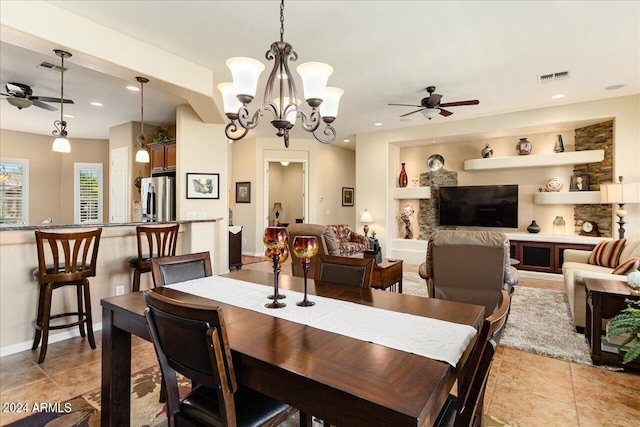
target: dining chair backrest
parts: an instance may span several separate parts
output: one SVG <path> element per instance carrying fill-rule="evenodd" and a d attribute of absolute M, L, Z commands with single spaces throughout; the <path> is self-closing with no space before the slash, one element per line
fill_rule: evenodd
<path fill-rule="evenodd" d="M 203 252 L 173 256 L 160 257 L 151 259 L 153 281 L 155 286 L 163 286 L 179 282 L 210 276 L 212 275 L 212 269 L 210 257 L 210 252 Z"/>
<path fill-rule="evenodd" d="M 318 254 L 314 278 L 315 282 L 354 286 L 367 289 L 371 288 L 371 282 L 374 260 L 373 258 L 355 258 Z"/>
<path fill-rule="evenodd" d="M 233 393 L 238 389 L 222 311 L 221 307 L 210 305 L 199 305 L 182 302 L 163 295 L 164 288 L 160 287 L 144 291 L 144 297 L 148 307 L 145 313 L 147 324 L 167 387 L 167 397 L 168 413 L 173 414 L 179 411 L 180 400 L 177 386 L 176 371 L 194 382 L 217 391 L 220 414 L 224 425 L 235 425 L 235 410 Z"/>
<path fill-rule="evenodd" d="M 37 278 L 40 284 L 51 283 L 74 282 L 83 280 L 96 275 L 97 256 L 102 228 L 89 231 L 74 232 L 66 233 L 48 232 L 37 230 L 35 231 L 38 260 Z"/>
<path fill-rule="evenodd" d="M 179 224 L 160 225 L 141 225 L 136 227 L 138 254 L 138 264 L 139 268 L 150 270 L 151 267 L 149 259 L 155 257 L 174 256 L 176 251 Z"/>

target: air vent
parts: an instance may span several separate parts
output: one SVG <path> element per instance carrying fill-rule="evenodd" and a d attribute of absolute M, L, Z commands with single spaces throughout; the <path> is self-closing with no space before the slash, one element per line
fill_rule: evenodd
<path fill-rule="evenodd" d="M 60 72 L 63 70 L 61 66 L 53 64 L 50 63 L 45 61 L 42 61 L 36 64 L 36 68 L 48 71 L 61 73 Z M 68 68 L 64 68 L 64 72 L 68 72 Z"/>
<path fill-rule="evenodd" d="M 552 82 L 552 81 L 569 79 L 570 75 L 570 71 L 565 71 L 553 73 L 538 76 L 538 82 L 539 84 Z"/>

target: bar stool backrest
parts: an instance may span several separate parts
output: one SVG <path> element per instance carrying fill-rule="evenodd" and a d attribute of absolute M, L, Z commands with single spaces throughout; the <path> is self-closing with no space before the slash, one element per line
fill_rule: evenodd
<path fill-rule="evenodd" d="M 138 268 L 146 269 L 147 271 L 151 270 L 150 258 L 169 256 L 175 256 L 177 241 L 179 223 L 159 226 L 136 226 L 138 253 Z"/>
<path fill-rule="evenodd" d="M 64 233 L 35 231 L 38 256 L 38 280 L 40 284 L 49 283 L 71 282 L 83 280 L 96 275 L 96 266 L 99 244 L 102 228 L 89 231 Z"/>

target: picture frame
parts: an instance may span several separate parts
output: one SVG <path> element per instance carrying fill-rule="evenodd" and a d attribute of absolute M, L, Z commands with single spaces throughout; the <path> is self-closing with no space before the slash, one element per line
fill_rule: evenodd
<path fill-rule="evenodd" d="M 251 182 L 236 182 L 236 203 L 251 203 Z"/>
<path fill-rule="evenodd" d="M 342 206 L 354 206 L 354 188 L 348 187 L 342 187 Z"/>
<path fill-rule="evenodd" d="M 220 182 L 218 173 L 187 173 L 186 178 L 187 186 L 186 199 L 219 199 L 220 195 L 219 188 Z"/>
<path fill-rule="evenodd" d="M 590 178 L 589 174 L 575 174 L 571 176 L 570 186 L 569 191 L 588 191 L 589 187 L 589 178 Z"/>

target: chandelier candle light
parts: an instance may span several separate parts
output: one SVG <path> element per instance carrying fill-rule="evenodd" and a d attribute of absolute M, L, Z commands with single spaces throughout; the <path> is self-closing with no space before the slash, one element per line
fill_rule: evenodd
<path fill-rule="evenodd" d="M 294 127 L 296 118 L 300 118 L 302 129 L 312 133 L 317 140 L 323 143 L 330 143 L 336 139 L 336 131 L 331 125 L 337 116 L 339 101 L 344 91 L 338 88 L 326 87 L 328 79 L 334 69 L 327 64 L 316 62 L 303 63 L 297 67 L 297 71 L 302 79 L 305 98 L 307 103 L 312 110 L 308 117 L 299 107 L 298 94 L 295 81 L 289 67 L 289 61 L 295 62 L 299 57 L 290 44 L 284 41 L 284 0 L 280 2 L 280 41 L 274 42 L 264 56 L 270 61 L 275 60 L 264 91 L 263 103 L 252 116 L 247 107 L 254 99 L 257 89 L 258 79 L 265 67 L 262 63 L 254 59 L 241 57 L 230 58 L 226 63 L 233 75 L 233 83 L 222 83 L 217 86 L 222 94 L 224 110 L 230 121 L 225 128 L 225 135 L 231 140 L 236 141 L 242 139 L 249 131 L 258 125 L 260 117 L 264 115 L 265 110 L 270 112 L 273 117 L 271 123 L 277 130 L 277 136 L 283 137 L 285 146 L 289 148 L 289 132 Z M 321 135 L 316 133 L 322 121 L 326 124 Z M 277 82 L 277 90 L 273 93 Z"/>
<path fill-rule="evenodd" d="M 60 120 L 57 120 L 53 123 L 56 129 L 51 133 L 56 137 L 53 142 L 52 151 L 56 152 L 67 153 L 71 152 L 70 142 L 67 138 L 66 123 L 64 119 L 64 71 L 65 73 L 64 64 L 64 59 L 72 56 L 72 54 L 68 52 L 58 49 L 54 49 L 55 54 L 61 58 L 61 96 L 60 94 L 61 113 Z"/>
<path fill-rule="evenodd" d="M 136 146 L 137 150 L 135 158 L 135 161 L 139 163 L 150 163 L 150 158 L 149 153 L 146 149 L 144 145 L 146 138 L 144 135 L 144 96 L 143 85 L 149 82 L 149 80 L 143 77 L 136 77 L 136 80 L 140 83 L 141 103 L 141 131 L 136 140 Z"/>
<path fill-rule="evenodd" d="M 315 236 L 296 236 L 293 241 L 293 252 L 300 260 L 304 275 L 304 300 L 297 303 L 298 306 L 307 307 L 315 305 L 315 302 L 309 301 L 307 297 L 307 277 L 312 257 L 316 255 L 318 251 L 318 244 Z"/>
<path fill-rule="evenodd" d="M 264 232 L 263 242 L 270 251 L 273 263 L 274 275 L 274 294 L 270 297 L 274 300 L 270 303 L 265 304 L 265 307 L 270 308 L 281 308 L 287 305 L 277 300 L 283 297 L 279 296 L 278 282 L 280 259 L 287 246 L 288 240 L 288 235 L 286 227 L 267 227 Z"/>

